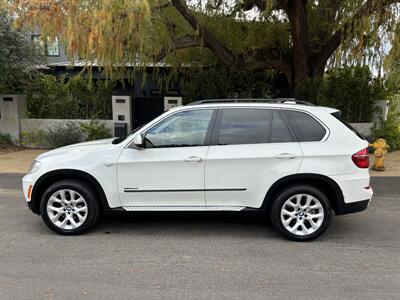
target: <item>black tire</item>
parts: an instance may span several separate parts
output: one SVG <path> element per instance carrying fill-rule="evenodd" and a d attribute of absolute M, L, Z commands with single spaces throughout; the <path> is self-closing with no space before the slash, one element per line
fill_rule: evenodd
<path fill-rule="evenodd" d="M 271 208 L 270 215 L 271 222 L 276 231 L 285 237 L 291 240 L 296 241 L 309 241 L 317 238 L 323 234 L 326 231 L 330 224 L 332 216 L 332 211 L 330 203 L 325 194 L 318 189 L 313 186 L 304 184 L 298 185 L 293 185 L 286 188 L 278 194 L 274 200 L 273 204 Z M 303 235 L 294 234 L 287 229 L 285 227 L 281 219 L 281 211 L 284 204 L 289 198 L 298 194 L 307 194 L 312 196 L 318 200 L 321 204 L 324 214 L 323 221 L 319 228 L 311 234 Z"/>
<path fill-rule="evenodd" d="M 101 212 L 100 205 L 96 199 L 96 194 L 91 186 L 84 182 L 79 180 L 71 179 L 62 180 L 53 184 L 49 187 L 45 191 L 42 196 L 40 204 L 40 213 L 43 220 L 48 227 L 53 231 L 59 234 L 64 235 L 78 235 L 88 231 L 94 227 L 98 220 L 100 216 Z M 78 227 L 74 229 L 64 229 L 57 226 L 51 221 L 48 215 L 47 210 L 47 204 L 51 196 L 56 192 L 63 189 L 67 189 L 75 191 L 81 195 L 85 199 L 87 206 L 87 215 L 85 221 Z"/>

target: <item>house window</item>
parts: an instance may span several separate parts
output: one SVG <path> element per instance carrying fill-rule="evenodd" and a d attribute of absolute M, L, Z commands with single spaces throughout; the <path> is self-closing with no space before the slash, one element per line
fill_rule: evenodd
<path fill-rule="evenodd" d="M 54 38 L 54 40 L 49 40 L 51 39 L 47 38 L 46 42 L 43 41 L 39 33 L 34 35 L 32 35 L 32 41 L 37 47 L 42 54 L 48 56 L 52 57 L 56 56 L 60 56 L 59 42 L 57 37 Z"/>
<path fill-rule="evenodd" d="M 60 55 L 59 46 L 59 42 L 57 37 L 56 36 L 52 42 L 49 38 L 46 44 L 46 56 L 58 56 Z"/>
<path fill-rule="evenodd" d="M 33 43 L 36 47 L 40 53 L 40 54 L 45 55 L 45 46 L 43 42 L 40 37 L 40 35 L 36 34 L 37 35 L 32 35 L 32 37 L 31 38 Z"/>

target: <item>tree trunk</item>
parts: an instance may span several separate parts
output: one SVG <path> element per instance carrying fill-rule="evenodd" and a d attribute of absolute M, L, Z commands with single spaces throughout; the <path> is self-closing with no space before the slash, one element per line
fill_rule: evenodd
<path fill-rule="evenodd" d="M 288 79 L 296 96 L 296 92 L 303 82 L 310 78 L 310 65 L 309 58 L 308 39 L 307 16 L 307 0 L 298 0 L 294 1 L 287 1 L 287 11 L 289 19 L 293 45 L 292 52 L 292 58 L 293 78 Z"/>

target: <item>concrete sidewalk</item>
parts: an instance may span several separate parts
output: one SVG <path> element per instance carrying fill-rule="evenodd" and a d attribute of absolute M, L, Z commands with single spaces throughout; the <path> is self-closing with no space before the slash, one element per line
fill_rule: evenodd
<path fill-rule="evenodd" d="M 0 173 L 26 173 L 27 170 L 30 164 L 38 155 L 47 151 L 42 149 L 29 149 L 25 150 L 7 153 L 0 153 Z M 384 172 L 370 170 L 371 176 L 400 176 L 400 151 L 396 151 L 388 154 L 385 161 L 386 169 Z M 374 160 L 372 154 L 370 157 L 370 165 L 372 166 Z"/>
<path fill-rule="evenodd" d="M 400 151 L 396 151 L 388 153 L 385 159 L 385 164 L 386 170 L 384 171 L 375 171 L 371 169 L 370 168 L 370 172 L 371 176 L 386 176 L 384 177 L 393 176 L 400 176 Z M 373 155 L 370 155 L 370 167 L 372 167 L 374 160 L 374 159 Z"/>

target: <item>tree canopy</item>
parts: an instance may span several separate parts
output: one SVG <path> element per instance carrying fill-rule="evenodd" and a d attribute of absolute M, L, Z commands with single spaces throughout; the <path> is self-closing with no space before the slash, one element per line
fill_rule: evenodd
<path fill-rule="evenodd" d="M 17 17 L 16 25 L 38 26 L 46 36 L 53 38 L 57 35 L 65 45 L 70 58 L 78 57 L 102 65 L 108 74 L 124 76 L 128 65 L 142 66 L 162 61 L 178 69 L 189 65 L 193 67 L 220 65 L 231 70 L 266 71 L 272 69 L 285 75 L 293 93 L 304 82 L 315 77 L 321 77 L 328 63 L 341 65 L 342 61 L 382 65 L 386 47 L 391 44 L 392 51 L 398 51 L 400 45 L 398 25 L 400 17 L 399 0 L 220 0 L 62 0 L 13 0 L 10 9 Z"/>
<path fill-rule="evenodd" d="M 31 43 L 28 35 L 22 31 L 16 30 L 12 25 L 12 21 L 0 7 L 0 93 L 11 93 L 21 91 L 28 83 L 36 72 L 35 65 L 41 63 L 41 58 Z"/>
<path fill-rule="evenodd" d="M 385 68 L 387 71 L 387 87 L 390 93 L 396 94 L 400 94 L 400 22 L 396 28 L 397 33 L 395 37 L 396 41 L 394 42 L 392 47 L 388 55 L 385 59 Z"/>

